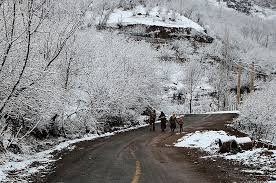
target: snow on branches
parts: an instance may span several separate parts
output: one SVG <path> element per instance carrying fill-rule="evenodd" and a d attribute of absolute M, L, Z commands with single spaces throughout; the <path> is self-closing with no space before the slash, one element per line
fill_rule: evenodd
<path fill-rule="evenodd" d="M 142 41 L 138 42 L 130 39 L 126 41 L 125 37 L 116 35 L 111 33 L 99 33 L 92 29 L 83 32 L 79 34 L 77 57 L 78 57 L 79 61 L 77 68 L 78 72 L 77 76 L 74 76 L 74 92 L 80 93 L 77 95 L 78 100 L 82 101 L 82 107 L 90 117 L 97 121 L 106 122 L 109 117 L 121 118 L 121 122 L 125 122 L 133 120 L 132 118 L 143 110 L 145 106 L 150 104 L 150 98 L 152 98 L 157 85 L 157 78 L 155 75 L 155 68 L 157 64 L 157 55 L 155 50 L 149 44 Z M 88 39 L 87 39 L 90 35 L 96 35 Z"/>
<path fill-rule="evenodd" d="M 62 103 L 61 103 L 63 95 L 59 76 L 60 69 L 57 67 L 65 56 L 63 51 L 72 38 L 79 25 L 79 19 L 74 16 L 57 10 L 56 1 L 34 0 L 10 1 L 5 1 L 1 4 L 0 15 L 0 26 L 1 28 L 0 35 L 0 123 L 2 128 L 0 132 L 0 138 L 6 131 L 12 130 L 12 138 L 16 138 L 20 134 L 29 134 L 39 123 L 50 121 L 61 109 Z M 12 139 L 9 139 L 11 144 Z"/>
<path fill-rule="evenodd" d="M 275 135 L 276 127 L 276 113 L 275 115 L 276 107 L 276 85 L 275 79 L 269 83 L 263 90 L 257 91 L 253 93 L 248 95 L 243 102 L 240 109 L 240 116 L 237 121 L 236 126 L 247 133 L 255 139 L 269 140 L 275 143 L 276 141 Z"/>

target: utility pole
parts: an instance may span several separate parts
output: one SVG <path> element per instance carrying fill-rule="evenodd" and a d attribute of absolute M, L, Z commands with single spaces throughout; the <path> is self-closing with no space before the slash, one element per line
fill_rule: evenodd
<path fill-rule="evenodd" d="M 239 63 L 238 67 L 238 71 L 237 86 L 237 99 L 236 97 L 237 101 L 237 108 L 240 104 L 241 96 L 241 77 L 242 67 Z"/>
<path fill-rule="evenodd" d="M 250 86 L 249 87 L 250 93 L 254 91 L 254 84 L 255 76 L 254 71 L 255 73 L 254 69 L 255 71 L 254 66 L 254 62 L 252 62 L 252 64 L 250 66 Z"/>

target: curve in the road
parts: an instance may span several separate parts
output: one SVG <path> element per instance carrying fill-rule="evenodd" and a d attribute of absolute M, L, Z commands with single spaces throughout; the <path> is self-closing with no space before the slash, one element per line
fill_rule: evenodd
<path fill-rule="evenodd" d="M 155 132 L 150 132 L 148 128 L 145 128 L 134 131 L 118 134 L 110 138 L 100 139 L 94 141 L 78 143 L 74 150 L 63 155 L 61 159 L 57 161 L 56 165 L 55 172 L 48 176 L 44 182 L 51 183 L 139 183 L 181 183 L 202 182 L 206 183 L 211 182 L 220 182 L 208 172 L 199 172 L 196 168 L 194 164 L 187 161 L 183 158 L 183 151 L 163 143 L 161 143 L 174 136 L 171 132 L 161 133 L 159 129 Z M 226 121 L 232 120 L 235 115 L 231 114 L 217 114 L 215 115 L 189 115 L 185 117 L 185 128 L 199 128 L 214 123 L 222 123 Z"/>

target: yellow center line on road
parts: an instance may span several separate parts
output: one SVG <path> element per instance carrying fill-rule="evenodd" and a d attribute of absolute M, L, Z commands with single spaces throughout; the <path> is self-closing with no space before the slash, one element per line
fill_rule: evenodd
<path fill-rule="evenodd" d="M 135 174 L 133 178 L 131 183 L 138 183 L 141 175 L 141 165 L 140 161 L 136 160 L 136 169 Z"/>

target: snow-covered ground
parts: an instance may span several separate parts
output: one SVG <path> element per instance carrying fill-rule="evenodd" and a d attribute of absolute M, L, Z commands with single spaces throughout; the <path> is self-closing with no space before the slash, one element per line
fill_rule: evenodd
<path fill-rule="evenodd" d="M 164 27 L 189 28 L 192 28 L 199 32 L 204 32 L 204 28 L 198 24 L 189 19 L 184 16 L 180 15 L 180 14 L 166 8 L 159 7 L 155 7 L 151 9 L 148 9 L 142 6 L 138 6 L 132 10 L 115 9 L 109 16 L 109 17 L 106 23 L 108 27 L 109 26 L 115 27 L 120 24 L 123 25 L 133 25 L 137 24 L 148 25 L 152 25 Z M 99 23 L 101 18 L 98 18 Z"/>
<path fill-rule="evenodd" d="M 242 171 L 248 173 L 275 175 L 276 171 L 276 150 L 270 150 L 263 148 L 258 148 L 247 151 L 245 151 L 235 154 L 228 153 L 222 154 L 218 154 L 219 147 L 218 144 L 218 139 L 221 139 L 222 141 L 233 140 L 237 139 L 237 137 L 228 135 L 225 131 L 196 131 L 198 132 L 188 134 L 178 140 L 175 146 L 178 147 L 198 148 L 203 151 L 208 152 L 209 156 L 205 156 L 201 158 L 206 158 L 221 157 L 225 159 L 239 162 L 249 168 Z M 241 139 L 246 141 L 248 137 L 246 137 Z"/>
<path fill-rule="evenodd" d="M 178 142 L 174 145 L 177 147 L 183 147 L 198 148 L 211 154 L 215 154 L 219 149 L 217 142 L 218 139 L 221 139 L 222 141 L 233 140 L 237 137 L 233 136 L 229 136 L 225 131 L 206 131 L 202 132 L 200 131 L 196 131 L 198 132 L 188 134 L 183 137 L 177 141 Z"/>
<path fill-rule="evenodd" d="M 76 147 L 75 146 L 74 144 L 85 141 L 89 141 L 101 138 L 115 135 L 117 133 L 121 133 L 136 129 L 147 126 L 147 124 L 141 124 L 141 125 L 120 130 L 111 133 L 107 133 L 100 135 L 94 134 L 88 135 L 82 138 L 71 140 L 66 141 L 59 144 L 48 150 L 44 151 L 31 155 L 17 155 L 10 153 L 4 154 L 4 156 L 2 160 L 2 162 L 0 162 L 0 182 L 14 182 L 13 177 L 8 176 L 9 172 L 19 172 L 22 178 L 21 182 L 28 182 L 24 180 L 24 178 L 40 171 L 46 170 L 50 163 L 51 163 L 57 160 L 54 159 L 54 154 L 63 150 L 72 150 Z M 34 164 L 39 164 L 39 166 L 34 166 Z"/>

